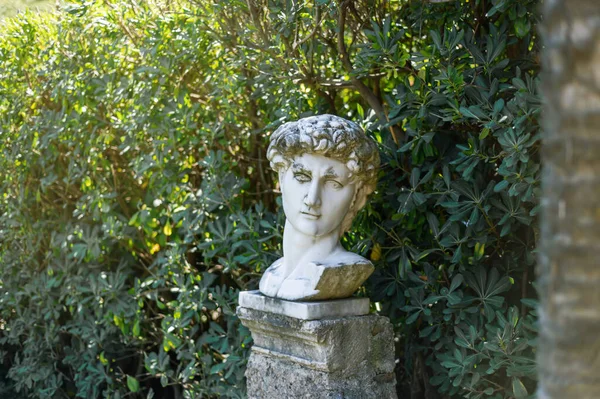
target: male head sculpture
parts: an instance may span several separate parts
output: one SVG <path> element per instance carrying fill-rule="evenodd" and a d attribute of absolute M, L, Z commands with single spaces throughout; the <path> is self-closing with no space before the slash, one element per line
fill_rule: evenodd
<path fill-rule="evenodd" d="M 375 143 L 354 123 L 333 115 L 319 115 L 284 124 L 273 133 L 267 155 L 273 169 L 278 172 L 286 218 L 283 243 L 284 256 L 268 268 L 260 281 L 260 290 L 264 295 L 290 300 L 319 300 L 349 297 L 373 271 L 373 266 L 367 259 L 343 249 L 340 243 L 341 235 L 349 228 L 356 213 L 365 205 L 367 196 L 375 189 L 379 156 Z"/>

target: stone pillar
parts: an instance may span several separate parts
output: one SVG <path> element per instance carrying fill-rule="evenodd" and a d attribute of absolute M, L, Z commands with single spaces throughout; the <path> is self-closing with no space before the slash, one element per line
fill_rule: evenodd
<path fill-rule="evenodd" d="M 366 298 L 354 298 L 316 302 L 292 302 L 263 296 L 257 291 L 241 292 L 237 313 L 243 325 L 250 329 L 254 342 L 246 373 L 249 399 L 397 399 L 395 373 L 393 329 L 387 318 L 375 315 L 368 315 L 370 301 Z"/>

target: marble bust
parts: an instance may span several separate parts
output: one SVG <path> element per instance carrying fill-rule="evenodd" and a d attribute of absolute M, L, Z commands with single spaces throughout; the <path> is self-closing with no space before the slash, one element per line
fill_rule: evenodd
<path fill-rule="evenodd" d="M 295 301 L 323 300 L 350 297 L 374 270 L 372 263 L 363 257 L 345 250 L 340 243 L 341 236 L 349 228 L 356 213 L 365 205 L 367 197 L 375 188 L 378 168 L 380 161 L 377 146 L 355 123 L 333 115 L 319 115 L 284 124 L 272 134 L 267 155 L 273 169 L 278 173 L 286 219 L 283 238 L 283 257 L 274 262 L 265 272 L 260 281 L 259 291 L 266 296 Z"/>

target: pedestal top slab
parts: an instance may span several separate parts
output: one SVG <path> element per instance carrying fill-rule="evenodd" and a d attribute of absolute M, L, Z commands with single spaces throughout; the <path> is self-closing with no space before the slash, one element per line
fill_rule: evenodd
<path fill-rule="evenodd" d="M 262 294 L 257 290 L 253 291 L 244 291 L 239 293 L 239 306 L 243 307 L 267 312 L 291 317 L 303 320 L 318 320 L 323 319 L 365 315 L 369 313 L 369 298 L 350 298 L 324 301 L 304 302 L 295 302 L 268 297 Z"/>

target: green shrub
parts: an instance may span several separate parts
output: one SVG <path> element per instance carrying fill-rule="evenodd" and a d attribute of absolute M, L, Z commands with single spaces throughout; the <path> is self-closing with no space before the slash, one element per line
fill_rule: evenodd
<path fill-rule="evenodd" d="M 58 15 L 23 15 L 4 28 L 1 55 L 2 172 L 1 263 L 3 337 L 4 356 L 15 391 L 42 398 L 76 397 L 125 397 L 129 391 L 145 396 L 152 389 L 156 397 L 241 396 L 243 391 L 243 367 L 250 338 L 233 314 L 238 291 L 275 257 L 270 240 L 256 241 L 271 231 L 274 221 L 253 198 L 246 175 L 249 162 L 237 158 L 237 154 L 248 154 L 252 135 L 242 116 L 234 114 L 229 100 L 246 101 L 238 93 L 244 82 L 232 82 L 214 97 L 208 80 L 229 79 L 237 70 L 222 71 L 211 65 L 219 49 L 187 15 L 145 7 L 135 8 L 120 3 L 108 8 L 83 4 Z"/>
<path fill-rule="evenodd" d="M 537 231 L 535 221 L 539 183 L 538 126 L 539 102 L 535 1 L 495 0 L 491 2 L 458 0 L 442 4 L 423 2 L 318 2 L 311 4 L 221 1 L 142 5 L 131 2 L 78 2 L 55 14 L 25 14 L 7 20 L 0 33 L 0 394 L 36 398 L 149 398 L 244 397 L 244 368 L 252 338 L 234 316 L 238 290 L 255 288 L 262 271 L 280 255 L 282 215 L 265 153 L 269 133 L 284 121 L 315 113 L 334 113 L 359 121 L 380 144 L 383 162 L 377 193 L 344 239 L 344 245 L 371 258 L 378 268 L 363 291 L 373 299 L 374 309 L 390 317 L 396 327 L 399 391 L 404 398 L 525 398 L 535 389 L 535 291 L 531 285 Z"/>

